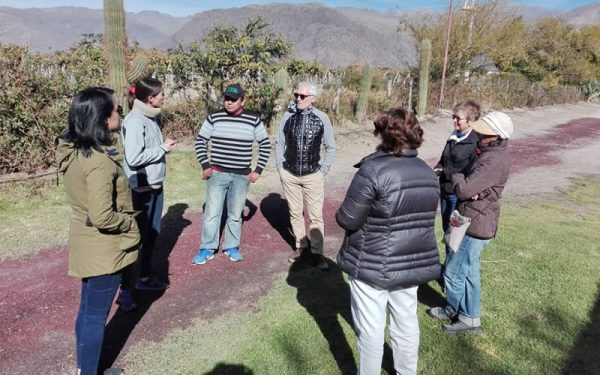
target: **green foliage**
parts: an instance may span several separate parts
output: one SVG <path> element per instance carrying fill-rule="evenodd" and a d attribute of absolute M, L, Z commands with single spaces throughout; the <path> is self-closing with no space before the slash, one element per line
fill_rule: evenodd
<path fill-rule="evenodd" d="M 504 1 L 493 0 L 480 2 L 471 9 L 464 11 L 455 10 L 452 24 L 446 77 L 459 78 L 468 73 L 480 71 L 485 74 L 490 66 L 495 65 L 501 72 L 520 73 L 532 81 L 543 82 L 545 86 L 568 85 L 583 85 L 590 80 L 600 75 L 600 26 L 588 26 L 577 29 L 556 18 L 545 18 L 532 25 L 527 25 L 521 17 L 516 16 L 504 6 Z M 418 40 L 431 39 L 434 51 L 443 51 L 446 33 L 447 13 L 435 21 L 410 22 L 405 25 Z M 436 80 L 441 77 L 443 57 L 440 52 L 432 56 L 431 78 Z"/>
<path fill-rule="evenodd" d="M 598 80 L 594 79 L 589 82 L 583 87 L 583 91 L 585 96 L 588 101 L 596 100 L 600 100 L 600 80 Z"/>
<path fill-rule="evenodd" d="M 249 19 L 242 29 L 232 26 L 219 26 L 208 33 L 204 40 L 204 48 L 198 43 L 192 43 L 178 48 L 177 53 L 179 57 L 173 60 L 173 71 L 176 76 L 181 76 L 180 87 L 189 85 L 198 90 L 201 96 L 206 102 L 206 108 L 213 108 L 221 104 L 216 94 L 222 92 L 224 85 L 235 81 L 241 83 L 244 87 L 250 100 L 249 107 L 265 111 L 261 113 L 267 125 L 274 114 L 273 110 L 274 106 L 268 102 L 277 97 L 277 93 L 273 89 L 269 81 L 279 61 L 287 57 L 291 51 L 291 47 L 285 40 L 283 36 L 270 33 L 265 30 L 269 25 L 263 18 L 259 17 L 254 19 Z M 200 75 L 201 79 L 195 80 L 194 75 Z"/>
<path fill-rule="evenodd" d="M 0 173 L 19 172 L 31 172 L 51 166 L 54 159 L 54 139 L 66 126 L 68 106 L 72 96 L 85 85 L 97 84 L 104 75 L 100 64 L 95 60 L 99 54 L 94 37 L 87 36 L 85 40 L 77 46 L 67 51 L 49 55 L 31 54 L 23 47 L 0 44 Z"/>
<path fill-rule="evenodd" d="M 315 62 L 308 62 L 294 59 L 287 62 L 286 69 L 290 76 L 302 77 L 306 77 L 319 76 L 323 74 L 323 67 Z"/>

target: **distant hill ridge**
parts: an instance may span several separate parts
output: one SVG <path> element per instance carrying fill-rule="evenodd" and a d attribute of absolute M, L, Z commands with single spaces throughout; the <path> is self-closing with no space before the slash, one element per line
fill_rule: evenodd
<path fill-rule="evenodd" d="M 368 61 L 377 66 L 400 68 L 414 65 L 418 59 L 414 43 L 409 35 L 398 31 L 400 17 L 420 17 L 434 12 L 426 9 L 383 12 L 357 8 L 332 8 L 317 3 L 297 5 L 283 4 L 252 5 L 238 8 L 208 10 L 188 17 L 176 17 L 153 11 L 127 13 L 127 31 L 129 40 L 139 42 L 143 48 L 157 47 L 164 50 L 175 47 L 179 44 L 201 39 L 217 25 L 244 25 L 247 19 L 261 16 L 271 22 L 270 31 L 283 34 L 292 45 L 294 57 L 304 60 L 317 62 L 330 66 L 341 66 Z M 103 11 L 80 7 L 65 7 L 20 9 L 0 6 L 0 43 L 27 45 L 31 51 L 50 51 L 66 49 L 80 40 L 83 34 L 103 32 Z M 540 8 L 523 6 L 514 6 L 515 11 L 529 21 L 552 15 L 561 17 L 567 22 L 575 25 L 600 24 L 600 4 L 591 4 L 563 13 L 554 12 Z"/>

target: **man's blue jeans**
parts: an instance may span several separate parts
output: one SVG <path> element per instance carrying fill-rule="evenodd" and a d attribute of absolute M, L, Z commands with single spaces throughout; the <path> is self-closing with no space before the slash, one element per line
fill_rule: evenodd
<path fill-rule="evenodd" d="M 152 273 L 152 260 L 156 241 L 160 233 L 162 213 L 164 202 L 164 197 L 163 188 L 140 192 L 132 191 L 132 195 L 133 205 L 135 210 L 142 211 L 136 218 L 137 223 L 140 231 L 141 239 L 141 246 L 139 252 L 139 259 L 138 261 L 140 266 L 139 277 L 149 277 Z"/>
<path fill-rule="evenodd" d="M 81 298 L 79 311 L 75 326 L 76 342 L 77 366 L 81 371 L 81 375 L 97 375 L 106 322 L 114 297 L 121 281 L 121 272 L 117 273 L 97 276 L 82 279 Z"/>
<path fill-rule="evenodd" d="M 247 176 L 233 173 L 213 171 L 212 175 L 207 181 L 206 201 L 204 211 L 202 232 L 200 248 L 213 249 L 218 249 L 220 236 L 220 226 L 225 198 L 227 203 L 227 218 L 226 222 L 223 249 L 229 249 L 235 247 L 239 247 L 241 235 L 242 223 L 242 215 L 245 205 L 250 182 L 248 181 Z"/>
<path fill-rule="evenodd" d="M 441 190 L 440 199 L 440 207 L 442 222 L 442 226 L 444 233 L 447 231 L 450 219 L 452 212 L 456 209 L 457 201 L 457 196 L 454 194 L 448 194 Z"/>
<path fill-rule="evenodd" d="M 453 317 L 458 315 L 458 319 L 469 326 L 480 326 L 480 296 L 481 292 L 480 277 L 480 257 L 482 252 L 490 240 L 484 240 L 478 239 L 465 235 L 457 252 L 448 251 L 443 274 L 445 283 L 447 303 L 445 308 L 448 315 Z"/>

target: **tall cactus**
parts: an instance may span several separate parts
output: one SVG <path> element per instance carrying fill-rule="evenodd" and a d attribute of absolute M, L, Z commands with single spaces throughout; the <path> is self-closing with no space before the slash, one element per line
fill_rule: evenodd
<path fill-rule="evenodd" d="M 145 75 L 147 63 L 145 56 L 141 55 L 135 57 L 132 66 L 129 70 L 128 59 L 127 40 L 125 28 L 125 13 L 123 0 L 104 0 L 104 39 L 105 49 L 107 53 L 109 68 L 109 82 L 108 86 L 114 90 L 118 102 L 123 108 L 127 108 L 126 103 L 126 96 L 129 85 Z"/>
<path fill-rule="evenodd" d="M 270 129 L 271 135 L 276 135 L 278 131 L 280 121 L 287 107 L 287 100 L 290 90 L 290 78 L 288 73 L 285 68 L 281 68 L 274 74 L 273 79 L 273 83 L 277 93 L 276 106 L 276 114 L 273 119 L 270 125 Z"/>
<path fill-rule="evenodd" d="M 429 80 L 430 69 L 431 59 L 431 41 L 428 39 L 424 39 L 421 44 L 421 51 L 419 79 L 419 96 L 417 110 L 417 115 L 422 116 L 426 113 L 427 107 L 428 88 Z"/>
<path fill-rule="evenodd" d="M 363 68 L 363 78 L 360 89 L 355 112 L 355 117 L 358 122 L 362 122 L 366 114 L 368 105 L 368 97 L 371 85 L 372 79 L 372 69 L 371 65 L 367 61 Z"/>
<path fill-rule="evenodd" d="M 109 72 L 109 86 L 115 91 L 118 103 L 125 108 L 126 98 L 125 96 L 128 83 L 126 77 L 126 65 L 127 43 L 125 28 L 125 16 L 123 0 L 104 0 L 104 23 L 105 27 L 104 40 L 108 56 Z"/>

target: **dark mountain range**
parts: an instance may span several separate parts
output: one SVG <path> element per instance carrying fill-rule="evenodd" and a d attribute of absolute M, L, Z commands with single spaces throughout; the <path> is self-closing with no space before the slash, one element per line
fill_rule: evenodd
<path fill-rule="evenodd" d="M 397 15 L 353 8 L 329 8 L 319 4 L 293 5 L 274 4 L 270 5 L 258 5 L 239 8 L 212 10 L 196 14 L 191 20 L 161 46 L 166 47 L 201 39 L 216 26 L 226 24 L 243 25 L 247 19 L 262 16 L 270 22 L 269 31 L 282 33 L 293 46 L 293 55 L 301 60 L 316 61 L 331 66 L 343 66 L 367 60 L 377 66 L 385 66 L 400 67 L 414 64 L 416 60 L 416 53 L 413 40 L 408 34 L 396 32 L 399 24 Z"/>
<path fill-rule="evenodd" d="M 62 7 L 21 9 L 6 7 L 0 7 L 0 43 L 27 45 L 31 51 L 43 52 L 67 49 L 81 39 L 83 34 L 100 34 L 104 31 L 102 10 L 96 10 L 80 7 Z M 188 22 L 191 17 L 176 17 L 153 11 L 146 11 L 137 13 L 126 13 L 126 28 L 130 40 L 139 42 L 141 46 L 147 48 L 157 46 Z"/>
<path fill-rule="evenodd" d="M 127 31 L 130 41 L 138 41 L 143 48 L 156 47 L 164 50 L 175 47 L 179 44 L 203 39 L 207 32 L 219 25 L 244 25 L 247 19 L 261 16 L 271 23 L 269 31 L 283 34 L 292 45 L 294 57 L 309 61 L 315 61 L 331 66 L 343 66 L 368 60 L 376 66 L 401 67 L 415 64 L 417 59 L 414 43 L 409 35 L 398 31 L 401 19 L 422 19 L 436 14 L 428 9 L 381 12 L 356 8 L 330 8 L 320 4 L 293 5 L 289 4 L 269 4 L 226 9 L 218 9 L 201 12 L 189 17 L 176 17 L 153 11 L 127 13 Z M 80 41 L 83 34 L 103 32 L 103 11 L 77 7 L 64 7 L 19 9 L 0 6 L 0 43 L 7 43 L 27 45 L 31 51 L 49 51 L 65 49 Z M 541 8 L 525 6 L 513 6 L 514 12 L 523 16 L 526 21 L 531 22 L 546 16 L 556 16 L 573 25 L 600 25 L 600 4 L 592 4 L 561 13 L 549 11 Z"/>

